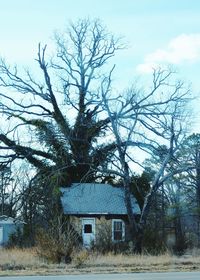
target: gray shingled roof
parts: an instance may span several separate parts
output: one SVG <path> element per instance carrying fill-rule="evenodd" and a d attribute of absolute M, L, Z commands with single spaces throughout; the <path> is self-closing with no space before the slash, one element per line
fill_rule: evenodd
<path fill-rule="evenodd" d="M 106 215 L 110 214 L 117 215 L 122 215 L 127 214 L 127 212 L 124 200 L 124 193 L 122 188 L 117 188 L 107 184 L 87 183 L 74 183 L 71 187 L 67 188 L 61 188 L 62 195 L 61 199 L 63 210 L 65 214 L 97 214 Z M 134 214 L 140 214 L 140 210 L 138 205 L 134 197 L 132 197 L 132 205 Z"/>

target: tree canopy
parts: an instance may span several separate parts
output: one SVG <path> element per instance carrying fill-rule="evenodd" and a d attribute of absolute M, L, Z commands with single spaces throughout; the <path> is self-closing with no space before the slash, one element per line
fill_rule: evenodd
<path fill-rule="evenodd" d="M 50 59 L 47 54 L 47 46 L 42 47 L 39 43 L 37 60 L 38 70 L 36 79 L 29 69 L 22 74 L 17 67 L 11 67 L 2 59 L 0 65 L 0 95 L 1 99 L 0 106 L 0 111 L 7 119 L 7 131 L 1 131 L 0 137 L 2 154 L 1 158 L 3 162 L 10 162 L 18 158 L 25 159 L 39 171 L 50 174 L 58 174 L 59 184 L 68 184 L 83 180 L 90 181 L 94 179 L 97 167 L 103 164 L 109 157 L 111 151 L 115 150 L 116 145 L 113 141 L 107 142 L 103 141 L 110 120 L 102 114 L 102 106 L 101 93 L 105 79 L 110 76 L 110 72 L 105 67 L 110 58 L 123 47 L 120 40 L 109 34 L 106 29 L 98 20 L 80 20 L 70 26 L 66 32 L 55 35 L 56 54 Z"/>

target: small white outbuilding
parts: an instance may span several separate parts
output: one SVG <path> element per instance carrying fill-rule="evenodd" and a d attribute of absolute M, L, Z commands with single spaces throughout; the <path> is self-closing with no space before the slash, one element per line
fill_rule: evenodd
<path fill-rule="evenodd" d="M 4 216 L 0 216 L 0 246 L 4 246 L 8 243 L 10 235 L 16 232 L 18 229 L 23 230 L 24 223 L 21 221 L 17 219 L 3 215 Z"/>

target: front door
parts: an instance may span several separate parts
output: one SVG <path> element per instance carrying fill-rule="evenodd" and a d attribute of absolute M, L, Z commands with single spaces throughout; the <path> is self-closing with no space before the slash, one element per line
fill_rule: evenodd
<path fill-rule="evenodd" d="M 87 248 L 88 248 L 92 245 L 91 244 L 95 239 L 95 218 L 86 218 L 82 219 L 82 230 L 83 246 Z"/>

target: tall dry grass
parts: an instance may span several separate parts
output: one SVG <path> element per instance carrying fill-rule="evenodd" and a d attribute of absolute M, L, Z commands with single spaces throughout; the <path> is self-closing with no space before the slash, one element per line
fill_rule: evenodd
<path fill-rule="evenodd" d="M 36 274 L 61 274 L 83 272 L 89 272 L 87 271 L 96 272 L 131 272 L 154 271 L 165 271 L 176 270 L 180 271 L 191 270 L 200 270 L 200 251 L 196 250 L 190 251 L 186 255 L 179 257 L 168 253 L 156 256 L 148 255 L 134 255 L 112 254 L 103 255 L 96 253 L 87 252 L 87 251 L 74 252 L 74 257 L 72 263 L 67 265 L 65 264 L 50 264 L 46 261 L 38 257 L 36 249 L 19 249 L 16 248 L 12 249 L 0 249 L 0 275 L 4 275 L 8 271 L 19 275 L 18 271 L 22 272 L 24 270 L 26 275 L 27 273 Z"/>
<path fill-rule="evenodd" d="M 1 248 L 0 251 L 0 268 L 5 270 L 6 268 L 9 269 L 19 269 L 35 267 L 40 267 L 46 264 L 45 260 L 43 260 L 38 257 L 35 249 L 17 249 L 19 248 L 5 249 Z"/>
<path fill-rule="evenodd" d="M 100 255 L 96 254 L 90 256 L 88 260 L 88 263 L 95 265 L 108 266 L 106 265 L 117 266 L 142 266 L 161 265 L 165 265 L 169 264 L 173 261 L 173 257 L 169 254 L 167 253 L 159 256 L 145 255 L 126 255 L 120 254 L 112 255 L 114 254 Z"/>
<path fill-rule="evenodd" d="M 149 270 L 150 268 L 155 269 L 162 270 L 166 268 L 178 267 L 191 266 L 198 266 L 200 270 L 200 251 L 198 254 L 197 252 L 194 254 L 188 254 L 180 257 L 167 253 L 160 255 L 156 256 L 148 255 L 126 255 L 120 254 L 114 255 L 110 254 L 106 255 L 90 255 L 87 261 L 88 266 L 89 265 L 95 266 L 104 266 L 125 267 L 130 267 L 140 269 L 147 269 Z"/>

